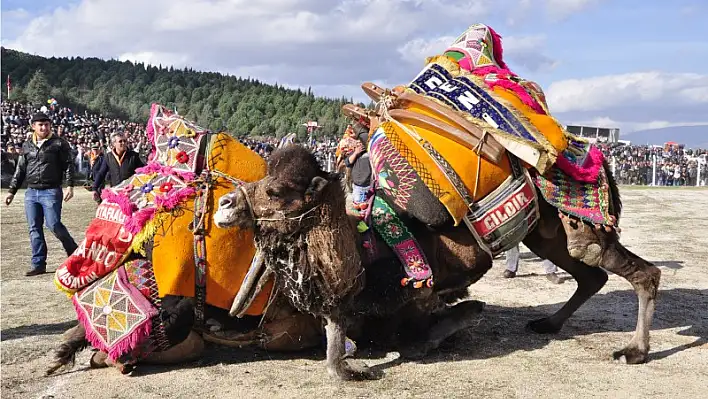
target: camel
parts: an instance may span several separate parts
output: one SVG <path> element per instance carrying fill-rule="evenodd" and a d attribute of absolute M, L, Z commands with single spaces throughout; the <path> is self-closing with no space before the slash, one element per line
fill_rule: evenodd
<path fill-rule="evenodd" d="M 269 163 L 267 177 L 260 181 L 247 184 L 221 198 L 214 219 L 218 227 L 254 228 L 257 246 L 270 252 L 264 265 L 276 275 L 276 286 L 299 311 L 326 318 L 327 366 L 329 373 L 345 379 L 373 377 L 362 365 L 353 366 L 343 359 L 346 326 L 367 318 L 396 316 L 398 325 L 416 320 L 425 337 L 408 356 L 422 356 L 452 334 L 470 325 L 471 315 L 479 311 L 479 305 L 454 305 L 455 301 L 466 295 L 468 286 L 479 280 L 492 266 L 492 258 L 481 249 L 468 230 L 461 226 L 455 227 L 448 219 L 433 228 L 412 218 L 407 221 L 428 254 L 432 254 L 431 266 L 436 277 L 435 286 L 416 289 L 400 287 L 391 268 L 398 261 L 385 246 L 379 246 L 378 257 L 368 262 L 362 248 L 355 247 L 359 240 L 345 212 L 345 200 L 338 177 L 319 170 L 311 154 L 301 147 L 294 146 L 276 151 Z M 615 358 L 624 357 L 629 364 L 645 363 L 649 347 L 649 329 L 660 276 L 659 268 L 633 254 L 619 243 L 616 231 L 587 228 L 569 217 L 560 217 L 558 211 L 540 198 L 540 223 L 523 241 L 538 256 L 550 260 L 571 274 L 578 284 L 576 292 L 561 309 L 549 317 L 529 322 L 529 328 L 538 333 L 554 333 L 559 331 L 567 319 L 588 299 L 600 290 L 608 279 L 604 269 L 624 277 L 633 285 L 639 298 L 639 314 L 635 335 L 626 347 L 613 353 Z M 615 181 L 610 179 L 611 188 L 618 217 L 621 206 Z M 436 323 L 424 324 L 439 314 L 445 314 Z M 394 335 L 397 325 L 388 325 L 388 333 Z"/>
<path fill-rule="evenodd" d="M 259 182 L 246 184 L 240 189 L 221 197 L 214 221 L 218 227 L 254 228 L 257 247 L 265 252 L 264 267 L 275 274 L 276 288 L 298 311 L 326 319 L 327 369 L 330 374 L 342 379 L 367 379 L 379 377 L 363 364 L 344 359 L 347 326 L 360 332 L 352 337 L 371 339 L 379 334 L 370 329 L 387 317 L 389 322 L 377 331 L 386 330 L 385 338 L 392 338 L 403 331 L 398 327 L 414 328 L 422 333 L 400 343 L 399 349 L 408 357 L 419 357 L 438 346 L 446 338 L 474 322 L 472 316 L 480 312 L 481 304 L 476 301 L 464 301 L 452 307 L 453 302 L 465 297 L 467 286 L 480 278 L 492 266 L 491 257 L 473 246 L 474 239 L 468 234 L 460 235 L 457 229 L 443 229 L 438 233 L 430 234 L 421 244 L 427 252 L 437 254 L 431 263 L 438 282 L 432 287 L 400 287 L 400 277 L 397 272 L 398 260 L 385 244 L 377 245 L 377 258 L 368 261 L 351 216 L 346 213 L 346 199 L 339 175 L 321 170 L 312 154 L 303 147 L 295 145 L 276 150 L 269 161 L 268 176 Z M 427 228 L 421 224 L 413 228 L 417 234 L 423 234 Z"/>

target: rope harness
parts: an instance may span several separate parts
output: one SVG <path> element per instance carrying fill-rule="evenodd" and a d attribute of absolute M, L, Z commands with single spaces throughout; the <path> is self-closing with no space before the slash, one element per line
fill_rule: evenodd
<path fill-rule="evenodd" d="M 206 257 L 205 224 L 205 218 L 208 198 L 210 187 L 212 183 L 211 175 L 208 169 L 204 169 L 201 174 L 201 182 L 194 201 L 194 212 L 192 228 L 194 253 L 195 275 L 195 309 L 196 325 L 200 327 L 204 326 L 206 301 Z"/>

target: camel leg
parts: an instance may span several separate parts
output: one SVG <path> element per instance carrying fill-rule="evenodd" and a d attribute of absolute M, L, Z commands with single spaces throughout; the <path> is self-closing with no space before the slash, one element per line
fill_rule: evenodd
<path fill-rule="evenodd" d="M 614 359 L 624 358 L 628 364 L 637 364 L 646 362 L 649 349 L 649 332 L 655 308 L 655 301 L 660 281 L 661 271 L 651 263 L 637 256 L 620 244 L 618 234 L 614 230 L 607 231 L 603 228 L 593 228 L 567 217 L 562 217 L 563 230 L 568 237 L 567 243 L 572 257 L 582 259 L 585 263 L 601 267 L 624 278 L 631 283 L 638 297 L 638 310 L 637 323 L 634 336 L 627 346 L 613 354 Z"/>
<path fill-rule="evenodd" d="M 205 345 L 203 338 L 195 331 L 190 331 L 190 332 L 186 339 L 179 343 L 164 351 L 150 353 L 143 361 L 144 363 L 153 364 L 172 364 L 192 361 L 198 359 L 201 355 L 204 349 Z"/>
<path fill-rule="evenodd" d="M 475 326 L 478 320 L 475 316 L 479 314 L 484 308 L 484 303 L 476 300 L 468 300 L 455 305 L 441 312 L 438 316 L 439 320 L 430 328 L 427 340 L 421 345 L 412 345 L 407 349 L 400 352 L 402 358 L 415 360 L 420 359 L 427 355 L 430 351 L 437 349 L 444 341 L 459 331 Z"/>
<path fill-rule="evenodd" d="M 602 267 L 626 279 L 633 286 L 638 298 L 638 308 L 637 323 L 634 336 L 626 347 L 613 353 L 613 359 L 618 360 L 624 358 L 627 364 L 641 364 L 647 361 L 649 349 L 649 333 L 655 308 L 655 302 L 660 281 L 661 273 L 659 268 L 634 254 L 615 240 L 603 253 L 602 262 Z"/>
<path fill-rule="evenodd" d="M 309 314 L 295 313 L 286 317 L 267 322 L 263 326 L 264 333 L 267 338 L 261 344 L 263 348 L 269 351 L 281 352 L 298 351 L 319 346 L 322 339 L 321 323 Z"/>
<path fill-rule="evenodd" d="M 591 267 L 572 257 L 568 251 L 566 243 L 566 237 L 555 209 L 552 208 L 546 213 L 542 202 L 541 206 L 543 218 L 539 226 L 526 237 L 523 242 L 530 250 L 543 259 L 548 259 L 562 269 L 569 273 L 577 281 L 577 289 L 568 301 L 554 314 L 546 318 L 530 321 L 526 327 L 537 333 L 558 333 L 567 319 L 591 297 L 599 291 L 605 284 L 608 278 L 606 272 L 599 268 Z M 545 206 L 550 208 L 550 204 Z"/>
<path fill-rule="evenodd" d="M 344 359 L 346 352 L 345 342 L 346 338 L 346 332 L 345 325 L 339 317 L 335 316 L 330 316 L 326 318 L 326 324 L 325 328 L 327 341 L 326 357 L 327 355 L 327 369 L 329 374 L 342 380 L 371 380 L 381 378 L 376 373 L 360 360 L 350 359 Z"/>
<path fill-rule="evenodd" d="M 204 349 L 204 341 L 200 335 L 194 331 L 190 331 L 186 339 L 164 351 L 158 352 L 153 352 L 140 361 L 141 363 L 166 365 L 192 361 L 197 359 L 202 353 Z M 111 360 L 108 356 L 106 352 L 98 351 L 92 355 L 90 362 L 91 368 L 102 368 L 112 366 L 116 368 L 123 374 L 128 374 L 135 368 L 135 364 L 124 364 L 117 360 Z"/>

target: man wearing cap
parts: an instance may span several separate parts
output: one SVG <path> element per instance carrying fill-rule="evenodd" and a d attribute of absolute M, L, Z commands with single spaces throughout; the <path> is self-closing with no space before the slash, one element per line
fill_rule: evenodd
<path fill-rule="evenodd" d="M 9 206 L 12 202 L 16 193 L 26 180 L 28 186 L 25 196 L 25 209 L 29 230 L 32 254 L 31 267 L 26 276 L 40 275 L 46 272 L 47 245 L 44 236 L 43 223 L 61 242 L 68 257 L 77 249 L 77 244 L 61 221 L 62 198 L 67 202 L 73 197 L 74 173 L 75 166 L 71 157 L 71 147 L 65 140 L 52 134 L 50 119 L 46 114 L 39 112 L 30 119 L 33 133 L 23 144 L 5 202 Z M 65 178 L 68 187 L 65 196 L 62 192 L 62 183 Z"/>

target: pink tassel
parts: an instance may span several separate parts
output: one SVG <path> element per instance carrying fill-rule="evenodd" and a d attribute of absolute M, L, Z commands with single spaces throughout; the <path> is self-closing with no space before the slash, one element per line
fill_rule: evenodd
<path fill-rule="evenodd" d="M 168 175 L 178 177 L 183 180 L 188 181 L 193 181 L 197 175 L 191 172 L 178 171 L 171 167 L 163 165 L 153 161 L 147 165 L 141 168 L 136 169 L 136 173 L 144 174 L 157 173 L 164 175 Z"/>
<path fill-rule="evenodd" d="M 588 152 L 588 155 L 583 165 L 581 166 L 572 163 L 563 156 L 562 155 L 557 158 L 556 163 L 561 170 L 576 181 L 591 183 L 597 181 L 599 171 L 603 164 L 604 156 L 602 152 L 596 147 L 592 146 Z"/>
<path fill-rule="evenodd" d="M 160 105 L 156 103 L 151 104 L 150 116 L 147 123 L 146 129 L 146 133 L 147 137 L 152 149 L 150 154 L 148 157 L 148 161 L 151 161 L 154 157 L 156 152 L 156 148 L 154 144 L 155 142 L 154 137 L 155 135 L 153 123 L 154 123 L 154 119 Z"/>
<path fill-rule="evenodd" d="M 492 89 L 496 86 L 500 86 L 506 89 L 513 91 L 519 98 L 522 102 L 534 110 L 536 113 L 545 115 L 546 113 L 538 102 L 530 96 L 526 90 L 518 84 L 510 80 L 502 79 L 497 80 L 489 82 L 485 80 L 489 88 Z"/>
<path fill-rule="evenodd" d="M 498 79 L 494 81 L 492 81 L 485 79 L 486 85 L 491 89 L 497 86 L 499 86 L 514 92 L 519 97 L 522 102 L 531 108 L 537 113 L 545 115 L 546 113 L 541 105 L 519 84 L 509 79 L 510 76 L 517 76 L 507 69 L 503 69 L 493 66 L 487 66 L 485 67 L 477 68 L 472 71 L 473 74 L 481 77 L 485 77 L 490 74 L 496 74 Z"/>
<path fill-rule="evenodd" d="M 152 324 L 151 322 L 145 322 L 135 329 L 131 334 L 116 345 L 114 345 L 108 353 L 109 358 L 114 361 L 123 355 L 137 348 L 146 338 L 150 336 Z"/>
<path fill-rule="evenodd" d="M 117 204 L 120 208 L 123 214 L 127 216 L 131 216 L 137 208 L 135 205 L 130 202 L 129 198 L 123 195 L 117 194 L 110 189 L 106 189 L 101 193 L 101 198 L 107 201 Z"/>
<path fill-rule="evenodd" d="M 192 187 L 185 187 L 173 193 L 169 193 L 164 196 L 159 196 L 155 198 L 155 205 L 159 208 L 164 208 L 170 210 L 175 208 L 180 202 L 186 198 L 195 194 L 196 193 L 196 189 Z"/>
<path fill-rule="evenodd" d="M 515 76 L 510 71 L 506 69 L 502 69 L 495 66 L 490 65 L 488 66 L 476 68 L 472 71 L 475 75 L 483 77 L 489 74 L 495 74 L 500 77 L 504 77 Z"/>
<path fill-rule="evenodd" d="M 487 27 L 491 33 L 493 44 L 494 52 L 493 56 L 502 69 L 509 69 L 503 60 L 503 55 L 502 38 L 495 30 L 488 26 Z"/>
<path fill-rule="evenodd" d="M 157 210 L 156 208 L 149 208 L 143 209 L 135 213 L 127 219 L 124 226 L 130 233 L 135 234 L 139 233 L 147 222 L 153 218 Z"/>

